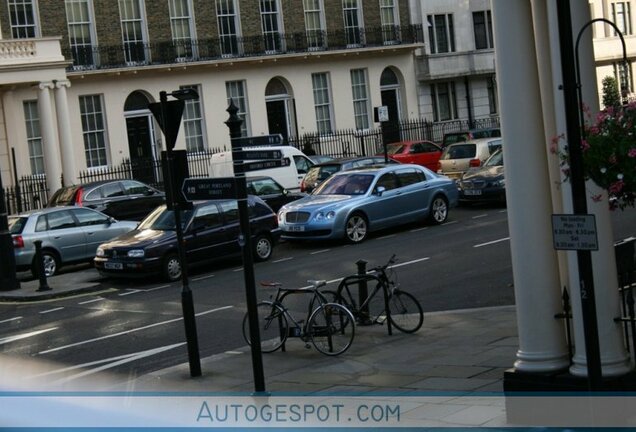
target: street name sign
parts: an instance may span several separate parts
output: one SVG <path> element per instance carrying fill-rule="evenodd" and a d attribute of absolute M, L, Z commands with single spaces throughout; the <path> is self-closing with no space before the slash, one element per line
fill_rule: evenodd
<path fill-rule="evenodd" d="M 274 160 L 278 159 L 278 160 L 282 159 L 283 155 L 280 150 L 260 150 L 257 149 L 253 150 L 244 150 L 237 152 L 237 156 L 236 161 L 262 160 L 266 160 L 270 159 Z"/>
<path fill-rule="evenodd" d="M 218 178 L 188 178 L 183 181 L 182 192 L 186 200 L 190 201 L 216 199 L 236 199 L 236 185 L 234 177 L 222 177 Z"/>
<path fill-rule="evenodd" d="M 262 161 L 247 162 L 243 163 L 243 171 L 245 172 L 275 168 L 284 167 L 289 165 L 289 160 L 264 160 Z"/>
<path fill-rule="evenodd" d="M 552 221 L 554 249 L 559 250 L 598 250 L 598 246 L 597 233 L 594 215 L 586 214 L 552 214 Z"/>
<path fill-rule="evenodd" d="M 257 136 L 247 137 L 240 137 L 231 139 L 232 147 L 244 147 L 263 146 L 267 146 L 282 145 L 283 139 L 281 134 L 272 134 L 268 135 Z"/>

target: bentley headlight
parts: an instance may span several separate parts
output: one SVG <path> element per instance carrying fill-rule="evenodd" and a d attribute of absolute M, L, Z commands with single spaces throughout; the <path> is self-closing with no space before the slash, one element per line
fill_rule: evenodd
<path fill-rule="evenodd" d="M 503 178 L 493 182 L 493 186 L 498 187 L 505 187 L 505 179 Z"/>
<path fill-rule="evenodd" d="M 145 251 L 141 249 L 135 249 L 128 251 L 127 256 L 131 258 L 143 258 L 145 255 Z"/>
<path fill-rule="evenodd" d="M 327 212 L 321 211 L 316 214 L 315 219 L 316 221 L 329 220 L 334 218 L 335 216 L 335 211 L 329 211 Z"/>

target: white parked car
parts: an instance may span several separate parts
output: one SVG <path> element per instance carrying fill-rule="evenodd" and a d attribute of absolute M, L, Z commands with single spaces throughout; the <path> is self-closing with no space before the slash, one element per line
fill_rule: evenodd
<path fill-rule="evenodd" d="M 440 166 L 438 173 L 457 180 L 470 168 L 480 167 L 496 150 L 502 147 L 502 138 L 484 138 L 451 144 L 445 148 L 439 160 Z"/>

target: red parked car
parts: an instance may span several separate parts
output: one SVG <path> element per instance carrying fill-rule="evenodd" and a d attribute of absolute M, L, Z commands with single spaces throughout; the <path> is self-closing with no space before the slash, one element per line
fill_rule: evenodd
<path fill-rule="evenodd" d="M 404 141 L 392 143 L 387 145 L 387 151 L 388 157 L 401 163 L 414 164 L 423 166 L 435 172 L 439 167 L 438 163 L 442 153 L 442 148 L 433 142 L 422 140 L 417 141 Z"/>

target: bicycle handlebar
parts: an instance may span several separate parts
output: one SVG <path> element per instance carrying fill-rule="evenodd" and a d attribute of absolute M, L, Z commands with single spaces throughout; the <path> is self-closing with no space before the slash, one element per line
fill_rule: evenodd
<path fill-rule="evenodd" d="M 374 267 L 371 271 L 379 272 L 383 272 L 390 266 L 394 264 L 397 260 L 396 254 L 393 254 L 389 259 L 387 263 L 381 266 Z"/>

